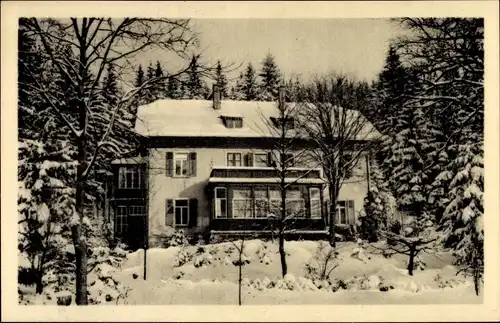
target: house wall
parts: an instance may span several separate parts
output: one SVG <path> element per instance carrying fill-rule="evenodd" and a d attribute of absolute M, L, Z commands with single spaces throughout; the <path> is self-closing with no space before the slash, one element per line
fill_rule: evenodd
<path fill-rule="evenodd" d="M 209 226 L 210 216 L 209 203 L 205 191 L 212 167 L 221 166 L 226 166 L 226 153 L 233 152 L 250 153 L 265 152 L 267 150 L 243 148 L 232 149 L 222 148 L 155 148 L 150 150 L 149 174 L 148 178 L 149 204 L 148 208 L 149 216 L 149 226 L 150 246 L 161 245 L 162 239 L 169 235 L 174 221 L 172 214 L 166 217 L 166 200 L 178 198 L 196 198 L 198 202 L 197 222 L 195 227 L 184 229 L 190 233 L 201 232 Z M 367 192 L 365 164 L 366 159 L 362 158 L 353 177 L 342 186 L 339 196 L 339 200 L 355 200 L 355 214 L 359 214 L 363 207 L 363 200 Z M 166 152 L 197 152 L 197 169 L 196 176 L 183 178 L 168 177 L 166 173 Z M 328 196 L 326 190 L 324 197 Z"/>

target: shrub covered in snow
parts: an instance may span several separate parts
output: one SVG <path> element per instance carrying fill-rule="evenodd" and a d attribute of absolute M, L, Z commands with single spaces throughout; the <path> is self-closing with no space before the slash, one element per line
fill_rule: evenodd
<path fill-rule="evenodd" d="M 184 230 L 180 229 L 175 229 L 171 227 L 168 227 L 166 236 L 162 239 L 162 247 L 169 248 L 167 247 L 185 246 L 189 244 L 188 240 L 184 232 Z"/>
<path fill-rule="evenodd" d="M 315 255 L 307 262 L 304 269 L 305 271 L 305 277 L 312 280 L 319 280 L 321 281 L 328 280 L 330 276 L 334 269 L 338 267 L 341 260 L 339 257 L 339 253 L 327 243 L 323 242 L 319 242 L 316 251 Z"/>
<path fill-rule="evenodd" d="M 193 264 L 196 268 L 210 265 L 211 264 L 213 260 L 213 256 L 209 253 L 208 254 L 203 246 L 198 246 L 196 253 L 194 255 Z"/>
<path fill-rule="evenodd" d="M 194 255 L 190 252 L 189 253 L 189 248 L 185 247 L 181 247 L 174 257 L 173 266 L 175 267 L 179 267 L 184 265 L 192 260 Z"/>

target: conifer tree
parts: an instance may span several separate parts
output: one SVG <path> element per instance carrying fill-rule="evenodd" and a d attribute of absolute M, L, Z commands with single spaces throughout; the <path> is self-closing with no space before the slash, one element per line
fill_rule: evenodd
<path fill-rule="evenodd" d="M 165 75 L 164 74 L 163 67 L 159 61 L 157 61 L 156 64 L 154 75 L 155 78 L 159 78 L 159 79 L 152 87 L 153 96 L 155 100 L 162 99 L 166 98 L 168 95 L 168 89 L 166 80 L 161 78 Z"/>
<path fill-rule="evenodd" d="M 246 71 L 244 75 L 242 89 L 244 97 L 244 100 L 249 101 L 251 101 L 257 99 L 258 95 L 259 88 L 256 79 L 256 73 L 251 63 L 250 62 L 247 66 Z"/>
<path fill-rule="evenodd" d="M 273 101 L 277 100 L 278 91 L 281 79 L 281 75 L 274 57 L 269 51 L 262 62 L 261 69 L 259 73 L 260 81 L 259 92 L 257 96 L 259 100 L 268 101 Z"/>
<path fill-rule="evenodd" d="M 236 80 L 235 84 L 231 89 L 230 98 L 233 100 L 243 100 L 245 99 L 244 88 L 243 90 L 244 84 L 244 74 L 240 73 L 238 78 Z"/>
<path fill-rule="evenodd" d="M 228 84 L 226 76 L 224 74 L 220 61 L 217 61 L 216 72 L 215 78 L 215 82 L 218 84 L 222 98 L 227 98 L 228 96 L 228 90 L 227 86 Z"/>

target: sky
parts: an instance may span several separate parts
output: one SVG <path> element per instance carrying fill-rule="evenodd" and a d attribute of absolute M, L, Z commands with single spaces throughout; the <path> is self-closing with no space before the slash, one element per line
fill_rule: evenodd
<path fill-rule="evenodd" d="M 401 31 L 394 23 L 384 19 L 193 19 L 192 28 L 199 34 L 200 46 L 204 57 L 215 61 L 220 60 L 224 63 L 232 63 L 236 66 L 243 64 L 240 69 L 230 73 L 229 77 L 236 77 L 250 61 L 256 69 L 260 69 L 261 62 L 268 52 L 274 54 L 277 65 L 286 78 L 298 75 L 305 80 L 315 75 L 331 72 L 345 73 L 356 78 L 372 81 L 382 69 L 390 40 L 399 35 Z M 160 53 L 151 52 L 141 55 L 139 62 L 145 65 L 158 60 L 164 64 L 172 65 L 172 61 Z"/>

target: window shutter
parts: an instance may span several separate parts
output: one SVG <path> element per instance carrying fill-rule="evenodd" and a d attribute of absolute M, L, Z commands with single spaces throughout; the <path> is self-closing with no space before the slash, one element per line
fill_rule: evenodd
<path fill-rule="evenodd" d="M 195 177 L 197 173 L 197 155 L 194 151 L 193 153 L 189 153 L 189 164 L 190 168 L 189 172 L 189 176 Z"/>
<path fill-rule="evenodd" d="M 355 219 L 355 215 L 354 202 L 353 200 L 349 200 L 348 202 L 347 200 L 348 219 L 348 224 L 354 225 L 356 220 Z"/>
<path fill-rule="evenodd" d="M 253 153 L 247 153 L 245 156 L 245 166 L 252 167 L 253 165 Z"/>
<path fill-rule="evenodd" d="M 173 152 L 167 152 L 166 155 L 166 176 L 171 177 L 173 176 Z"/>
<path fill-rule="evenodd" d="M 268 166 L 272 167 L 275 166 L 274 163 L 273 156 L 272 152 L 268 152 L 267 158 Z"/>
<path fill-rule="evenodd" d="M 300 186 L 301 196 L 302 199 L 303 197 L 305 204 L 305 210 L 301 211 L 303 212 L 303 216 L 310 218 L 311 216 L 310 195 L 309 197 L 309 188 L 305 186 Z"/>
<path fill-rule="evenodd" d="M 173 199 L 168 199 L 166 200 L 165 217 L 165 225 L 171 225 L 172 221 L 173 221 L 174 207 Z M 170 215 L 172 219 L 168 219 Z"/>
<path fill-rule="evenodd" d="M 125 168 L 123 167 L 119 167 L 118 172 L 119 173 L 118 180 L 118 188 L 125 188 Z"/>
<path fill-rule="evenodd" d="M 198 211 L 198 203 L 197 199 L 190 199 L 189 202 L 189 222 L 188 226 L 191 227 L 196 227 L 197 223 Z"/>

